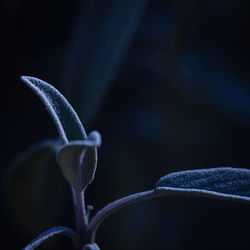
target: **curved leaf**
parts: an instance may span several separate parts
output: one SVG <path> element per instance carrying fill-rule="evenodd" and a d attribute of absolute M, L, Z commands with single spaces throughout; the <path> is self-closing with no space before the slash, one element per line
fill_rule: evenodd
<path fill-rule="evenodd" d="M 22 250 L 32 250 L 36 248 L 43 243 L 53 237 L 60 236 L 66 236 L 71 238 L 73 242 L 76 247 L 80 247 L 81 243 L 81 240 L 77 233 L 71 229 L 67 227 L 63 227 L 59 226 L 58 227 L 54 227 L 48 230 L 41 234 L 37 237 Z"/>
<path fill-rule="evenodd" d="M 226 167 L 221 168 L 202 169 L 196 170 L 190 170 L 172 173 L 163 177 L 157 182 L 156 187 L 156 191 L 160 192 L 173 193 L 186 194 L 211 197 L 215 198 L 240 201 L 250 203 L 250 170 L 246 169 L 241 169 Z"/>
<path fill-rule="evenodd" d="M 65 178 L 69 183 L 72 186 L 76 188 L 80 188 L 81 192 L 83 190 L 93 181 L 96 169 L 97 161 L 97 152 L 96 147 L 101 146 L 101 137 L 98 132 L 94 131 L 95 132 L 91 132 L 86 140 L 70 142 L 68 144 L 64 145 L 58 150 L 57 157 L 57 161 L 62 171 Z"/>
<path fill-rule="evenodd" d="M 45 106 L 47 110 L 50 114 L 58 130 L 60 136 L 62 140 L 66 143 L 69 141 L 86 139 L 86 134 L 84 129 L 76 113 L 63 95 L 59 91 L 49 84 L 37 78 L 28 76 L 22 76 L 21 78 L 25 84 L 31 88 L 37 96 L 41 99 Z"/>

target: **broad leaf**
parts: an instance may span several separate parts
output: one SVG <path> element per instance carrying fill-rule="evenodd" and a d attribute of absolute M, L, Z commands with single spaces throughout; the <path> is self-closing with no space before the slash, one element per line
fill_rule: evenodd
<path fill-rule="evenodd" d="M 71 229 L 67 227 L 54 227 L 41 234 L 25 247 L 24 250 L 32 250 L 36 248 L 46 241 L 53 237 L 60 236 L 66 236 L 71 238 L 76 248 L 79 248 L 81 244 L 81 240 L 77 233 Z"/>
<path fill-rule="evenodd" d="M 99 132 L 93 131 L 95 132 L 90 133 L 86 140 L 78 141 L 74 141 L 62 146 L 58 151 L 57 156 L 57 161 L 62 171 L 65 178 L 69 183 L 72 186 L 76 188 L 80 188 L 81 192 L 83 190 L 93 181 L 96 169 L 97 162 L 97 158 L 96 147 L 101 146 L 101 138 Z"/>
<path fill-rule="evenodd" d="M 66 143 L 69 141 L 86 139 L 86 134 L 84 129 L 76 113 L 69 103 L 61 93 L 49 84 L 41 80 L 34 77 L 26 76 L 22 76 L 21 78 L 26 85 L 29 86 L 42 101 L 50 114 L 58 130 L 60 136 L 64 143 Z"/>
<path fill-rule="evenodd" d="M 5 189 L 7 194 L 6 201 L 15 227 L 24 238 L 29 238 L 54 224 L 57 224 L 63 221 L 69 213 L 71 206 L 70 207 L 71 197 L 70 190 L 67 186 L 65 181 L 56 162 L 56 150 L 62 144 L 57 140 L 47 140 L 34 145 L 19 156 L 8 166 L 6 175 L 4 179 L 6 184 Z"/>
<path fill-rule="evenodd" d="M 190 170 L 172 173 L 163 177 L 157 182 L 156 187 L 156 192 L 166 192 L 166 194 L 174 193 L 213 197 L 214 198 L 224 199 L 240 201 L 250 203 L 250 170 L 246 169 L 239 169 L 227 167 L 223 167 L 221 168 L 202 169 L 196 170 Z"/>

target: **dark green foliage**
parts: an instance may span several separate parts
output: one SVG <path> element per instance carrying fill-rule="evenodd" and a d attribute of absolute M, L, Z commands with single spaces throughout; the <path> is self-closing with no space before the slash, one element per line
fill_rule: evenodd
<path fill-rule="evenodd" d="M 93 181 L 96 169 L 97 161 L 97 156 L 96 147 L 100 146 L 101 142 L 101 138 L 99 132 L 92 132 L 86 140 L 80 141 L 74 141 L 67 144 L 63 146 L 58 150 L 57 157 L 57 162 L 60 167 L 65 178 L 73 188 L 78 188 L 82 191 Z"/>
<path fill-rule="evenodd" d="M 219 168 L 204 169 L 194 170 L 190 170 L 172 173 L 168 175 L 163 177 L 158 181 L 156 185 L 156 189 L 168 193 L 184 193 L 192 195 L 205 196 L 216 198 L 226 199 L 246 202 L 250 204 L 250 170 L 246 169 L 239 169 L 227 167 L 223 167 Z"/>
<path fill-rule="evenodd" d="M 75 111 L 74 110 L 61 93 L 49 84 L 37 78 L 27 76 L 23 76 L 22 79 L 37 95 L 42 101 L 50 114 L 56 125 L 61 138 L 66 145 L 59 150 L 57 159 L 60 166 L 66 179 L 73 187 L 82 191 L 91 183 L 94 177 L 97 161 L 97 156 L 96 147 L 101 145 L 101 138 L 99 132 L 92 132 L 87 139 L 87 137 L 84 129 Z M 83 141 L 77 141 L 81 139 Z"/>
<path fill-rule="evenodd" d="M 57 161 L 65 178 L 72 188 L 76 219 L 76 223 L 77 233 L 67 228 L 57 227 L 51 229 L 40 235 L 24 249 L 30 250 L 35 248 L 48 239 L 58 235 L 65 235 L 70 236 L 73 240 L 77 249 L 83 248 L 83 250 L 99 250 L 99 248 L 95 243 L 96 231 L 105 218 L 121 208 L 146 199 L 175 194 L 185 194 L 239 201 L 250 203 L 250 170 L 245 169 L 225 168 L 201 169 L 184 171 L 170 174 L 161 178 L 157 183 L 155 189 L 130 195 L 113 202 L 109 204 L 99 211 L 93 218 L 89 218 L 90 207 L 85 205 L 84 191 L 93 180 L 95 175 L 97 160 L 97 149 L 101 144 L 101 137 L 99 133 L 95 131 L 91 133 L 87 137 L 84 129 L 76 113 L 64 97 L 54 88 L 47 83 L 38 79 L 31 77 L 23 77 L 24 82 L 40 97 L 53 119 L 57 127 L 64 144 L 60 147 L 56 144 L 52 146 L 46 143 L 26 155 L 26 160 L 35 157 L 35 165 L 39 166 L 42 162 L 42 168 L 48 161 L 43 162 L 48 156 L 57 152 Z M 24 156 L 20 161 L 19 165 L 26 161 Z M 45 149 L 41 154 L 35 155 L 41 149 Z"/>
<path fill-rule="evenodd" d="M 41 99 L 45 106 L 47 110 L 50 114 L 58 130 L 60 136 L 64 143 L 67 143 L 68 141 L 86 139 L 86 134 L 84 129 L 75 111 L 61 93 L 49 84 L 41 80 L 34 77 L 26 76 L 22 76 L 21 78 L 25 84 L 31 88 L 37 96 Z"/>

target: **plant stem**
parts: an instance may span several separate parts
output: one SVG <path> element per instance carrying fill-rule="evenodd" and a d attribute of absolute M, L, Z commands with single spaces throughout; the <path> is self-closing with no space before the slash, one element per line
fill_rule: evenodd
<path fill-rule="evenodd" d="M 82 238 L 84 242 L 86 239 L 86 235 L 88 223 L 88 219 L 85 206 L 84 193 L 84 191 L 79 190 L 75 189 L 72 187 L 73 198 L 74 202 L 75 218 L 76 224 L 76 228 L 78 233 Z"/>
<path fill-rule="evenodd" d="M 157 192 L 156 190 L 148 190 L 150 191 L 146 191 L 130 195 L 117 200 L 111 203 L 110 203 L 103 208 L 93 217 L 88 226 L 87 233 L 87 241 L 93 243 L 95 242 L 95 238 L 96 232 L 100 224 L 110 215 L 119 209 L 127 206 L 141 201 L 166 195 L 161 192 Z"/>

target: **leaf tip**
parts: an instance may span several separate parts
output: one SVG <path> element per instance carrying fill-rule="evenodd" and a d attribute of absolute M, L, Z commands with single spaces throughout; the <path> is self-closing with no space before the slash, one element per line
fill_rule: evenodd
<path fill-rule="evenodd" d="M 88 136 L 88 140 L 92 141 L 95 147 L 100 147 L 102 143 L 102 139 L 100 133 L 97 131 L 92 131 Z"/>

